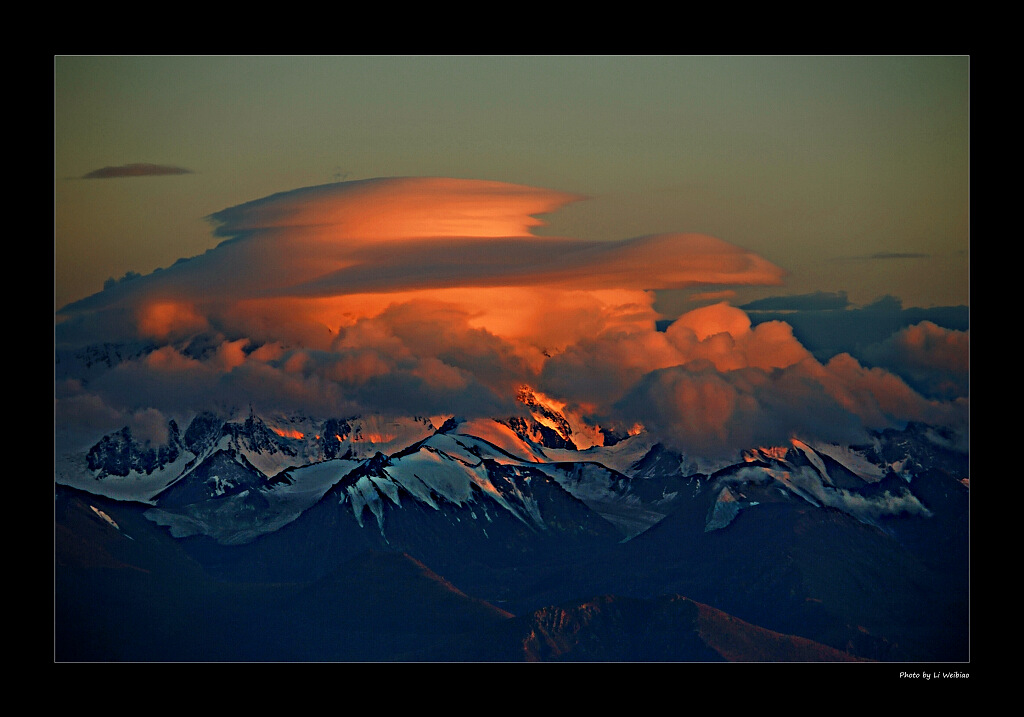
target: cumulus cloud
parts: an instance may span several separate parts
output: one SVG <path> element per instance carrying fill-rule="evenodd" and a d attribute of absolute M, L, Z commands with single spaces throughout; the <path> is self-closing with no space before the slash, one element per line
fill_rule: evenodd
<path fill-rule="evenodd" d="M 863 366 L 853 357 L 848 354 L 841 354 L 832 358 L 823 368 L 814 370 L 835 399 L 859 417 L 869 428 L 882 428 L 908 421 L 915 421 L 935 425 L 952 426 L 962 424 L 966 417 L 967 399 L 957 400 L 950 402 L 926 398 L 912 388 L 899 376 L 879 367 L 870 368 Z"/>
<path fill-rule="evenodd" d="M 609 415 L 653 429 L 675 448 L 703 455 L 727 455 L 742 445 L 777 445 L 794 436 L 812 436 L 823 440 L 843 442 L 866 440 L 865 429 L 882 429 L 912 420 L 966 430 L 969 406 L 966 400 L 945 401 L 920 394 L 898 375 L 879 367 L 864 366 L 850 354 L 839 354 L 823 365 L 794 337 L 790 325 L 777 321 L 752 326 L 747 313 L 723 303 L 685 313 L 665 331 L 664 342 L 645 352 L 648 362 L 623 375 L 615 367 L 627 363 L 618 358 L 637 337 L 624 337 L 624 347 L 601 342 L 580 345 L 548 362 L 544 376 L 564 395 L 577 395 L 581 402 L 597 398 L 582 391 L 597 384 L 616 402 Z"/>
<path fill-rule="evenodd" d="M 686 453 L 708 457 L 735 456 L 740 446 L 769 446 L 785 444 L 794 436 L 814 436 L 821 440 L 844 442 L 864 440 L 863 426 L 855 413 L 835 400 L 825 385 L 800 367 L 771 371 L 749 368 L 720 372 L 709 362 L 699 361 L 658 370 L 645 375 L 615 407 L 622 415 L 654 431 L 669 446 Z"/>
<path fill-rule="evenodd" d="M 174 166 L 143 163 L 134 163 L 120 166 L 107 166 L 94 170 L 83 175 L 82 179 L 98 179 L 121 178 L 191 174 L 192 170 Z"/>
<path fill-rule="evenodd" d="M 218 212 L 210 217 L 222 242 L 210 251 L 145 276 L 107 283 L 103 291 L 62 309 L 57 329 L 58 379 L 67 386 L 57 411 L 104 417 L 120 416 L 153 432 L 157 417 L 211 408 L 306 411 L 321 417 L 379 414 L 502 417 L 522 409 L 514 399 L 524 383 L 606 426 L 642 424 L 678 448 L 707 455 L 787 440 L 793 435 L 831 439 L 862 437 L 864 426 L 890 425 L 911 417 L 949 417 L 950 407 L 924 397 L 881 366 L 865 367 L 851 356 L 821 364 L 782 319 L 753 323 L 750 314 L 723 301 L 682 315 L 663 331 L 656 330 L 655 290 L 699 287 L 706 292 L 744 285 L 778 285 L 785 273 L 762 257 L 712 237 L 695 234 L 658 234 L 608 241 L 533 235 L 540 216 L 582 198 L 563 192 L 492 182 L 428 178 L 399 178 L 340 183 L 286 192 Z M 837 296 L 816 296 L 810 303 L 836 302 Z"/>
<path fill-rule="evenodd" d="M 969 331 L 961 331 L 946 329 L 930 321 L 923 321 L 898 331 L 880 343 L 869 346 L 863 353 L 866 361 L 898 374 L 923 395 L 943 399 L 966 397 L 969 393 L 970 367 L 969 363 L 970 349 Z"/>

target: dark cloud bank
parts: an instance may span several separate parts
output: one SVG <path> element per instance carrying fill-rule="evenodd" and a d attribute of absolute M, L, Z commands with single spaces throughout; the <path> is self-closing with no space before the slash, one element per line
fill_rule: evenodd
<path fill-rule="evenodd" d="M 925 321 L 951 331 L 965 332 L 969 330 L 970 312 L 967 306 L 953 306 L 924 308 L 904 307 L 898 298 L 891 296 L 880 297 L 870 304 L 860 307 L 851 306 L 844 292 L 820 292 L 812 294 L 768 298 L 744 304 L 740 307 L 749 313 L 754 324 L 772 321 L 784 321 L 793 327 L 794 336 L 821 361 L 845 352 L 863 359 L 872 346 L 884 341 L 898 331 Z"/>

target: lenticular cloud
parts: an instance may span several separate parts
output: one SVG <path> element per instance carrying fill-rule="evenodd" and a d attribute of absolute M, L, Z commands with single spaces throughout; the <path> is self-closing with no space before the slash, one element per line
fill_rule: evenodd
<path fill-rule="evenodd" d="M 104 291 L 62 309 L 57 330 L 58 358 L 79 367 L 95 345 L 117 346 L 116 359 L 89 363 L 87 380 L 58 370 L 58 415 L 109 421 L 159 411 L 171 416 L 212 407 L 255 405 L 265 410 L 308 411 L 325 417 L 366 413 L 495 417 L 515 411 L 518 388 L 527 383 L 604 425 L 643 423 L 677 447 L 708 452 L 727 451 L 745 441 L 785 439 L 788 434 L 848 433 L 864 425 L 900 420 L 903 409 L 917 416 L 948 415 L 949 405 L 923 399 L 894 375 L 862 368 L 852 358 L 822 366 L 798 343 L 787 325 L 776 321 L 753 328 L 745 312 L 722 303 L 683 315 L 665 332 L 656 331 L 652 289 L 780 284 L 785 272 L 761 257 L 720 240 L 697 234 L 658 234 L 610 242 L 533 235 L 541 216 L 582 198 L 568 193 L 493 182 L 407 177 L 341 183 L 289 191 L 218 212 L 210 217 L 223 243 L 203 254 L 130 281 L 110 282 Z"/>
<path fill-rule="evenodd" d="M 278 194 L 213 214 L 217 235 L 228 238 L 215 249 L 139 280 L 118 285 L 65 309 L 66 313 L 129 308 L 139 332 L 155 338 L 197 329 L 201 318 L 245 324 L 245 315 L 258 315 L 275 324 L 314 322 L 332 331 L 362 318 L 379 315 L 386 307 L 402 301 L 428 299 L 466 307 L 476 315 L 475 324 L 524 339 L 548 322 L 534 314 L 562 307 L 569 311 L 651 302 L 635 292 L 696 284 L 779 284 L 784 272 L 758 256 L 711 237 L 690 234 L 647 236 L 611 242 L 533 236 L 531 228 L 542 223 L 535 215 L 551 212 L 580 197 L 564 193 L 492 182 L 423 178 L 374 180 L 327 185 Z M 553 294 L 564 300 L 551 305 Z"/>

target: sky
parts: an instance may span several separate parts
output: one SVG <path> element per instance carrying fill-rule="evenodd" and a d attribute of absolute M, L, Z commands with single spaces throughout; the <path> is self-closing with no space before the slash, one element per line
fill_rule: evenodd
<path fill-rule="evenodd" d="M 590 197 L 549 217 L 544 233 L 604 240 L 670 231 L 706 233 L 758 253 L 791 273 L 784 294 L 845 290 L 857 304 L 891 293 L 913 306 L 968 304 L 969 192 L 969 61 L 968 57 L 432 56 L 243 57 L 55 57 L 55 308 L 100 290 L 107 278 L 152 271 L 216 245 L 205 216 L 277 192 L 336 181 L 395 176 L 434 176 L 513 182 Z M 102 169 L 148 164 L 188 173 L 103 178 Z"/>
<path fill-rule="evenodd" d="M 517 385 L 528 384 L 607 426 L 643 424 L 687 449 L 715 452 L 796 434 L 841 440 L 911 419 L 964 429 L 969 405 L 969 57 L 531 56 L 139 57 L 59 56 L 55 58 L 55 302 L 58 354 L 98 343 L 146 343 L 146 351 L 87 378 L 57 369 L 57 420 L 98 426 L 182 414 L 210 401 L 224 406 L 256 395 L 266 406 L 339 412 L 408 411 L 420 414 L 492 415 L 513 411 Z"/>

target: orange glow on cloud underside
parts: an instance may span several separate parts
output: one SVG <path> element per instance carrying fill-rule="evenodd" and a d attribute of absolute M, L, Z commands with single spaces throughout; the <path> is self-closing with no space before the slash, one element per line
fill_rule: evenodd
<path fill-rule="evenodd" d="M 311 348 L 351 348 L 373 338 L 351 330 L 363 321 L 373 319 L 389 324 L 419 322 L 459 332 L 480 331 L 511 342 L 556 351 L 581 339 L 604 331 L 652 327 L 658 316 L 652 307 L 653 296 L 650 292 L 616 289 L 597 291 L 569 290 L 551 287 L 498 287 L 490 288 L 455 287 L 450 288 L 381 293 L 364 293 L 312 298 L 279 298 L 251 299 L 220 308 L 222 318 L 238 326 L 246 326 L 249 336 L 272 330 L 279 336 Z M 338 332 L 346 330 L 348 338 L 339 338 Z"/>
<path fill-rule="evenodd" d="M 288 257 L 280 257 L 278 280 L 269 284 L 264 292 L 285 296 L 328 296 L 343 293 L 384 292 L 454 287 L 556 287 L 581 290 L 624 289 L 639 290 L 684 288 L 697 284 L 771 285 L 780 283 L 784 272 L 763 258 L 713 238 L 694 234 L 668 234 L 607 242 L 525 236 L 492 238 L 430 237 L 383 242 L 349 238 L 336 228 L 317 228 L 325 236 L 335 233 L 329 249 L 295 247 Z M 293 266 L 302 261 L 301 270 Z"/>
<path fill-rule="evenodd" d="M 140 333 L 145 337 L 163 339 L 176 332 L 192 330 L 204 324 L 204 320 L 188 302 L 166 300 L 143 304 L 136 313 Z"/>

